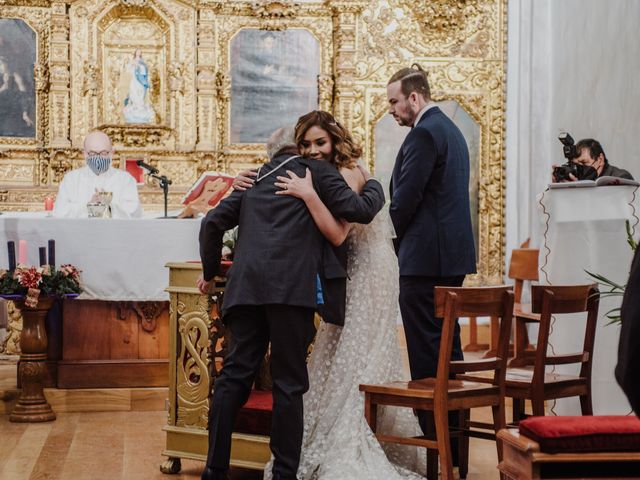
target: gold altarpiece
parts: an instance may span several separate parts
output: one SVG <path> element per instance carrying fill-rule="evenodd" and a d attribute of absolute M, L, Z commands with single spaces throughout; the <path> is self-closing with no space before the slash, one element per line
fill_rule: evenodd
<path fill-rule="evenodd" d="M 35 34 L 36 59 L 33 72 L 34 134 L 30 137 L 0 137 L 0 210 L 40 210 L 45 196 L 54 194 L 64 173 L 83 164 L 81 149 L 84 134 L 98 127 L 112 136 L 116 146 L 115 165 L 124 168 L 126 159 L 141 159 L 155 166 L 173 180 L 169 203 L 176 208 L 185 190 L 205 169 L 233 172 L 266 160 L 262 143 L 232 143 L 232 41 L 243 28 L 276 31 L 303 28 L 318 42 L 317 106 L 332 111 L 364 146 L 368 163 L 376 170 L 376 126 L 386 112 L 385 85 L 392 72 L 417 61 L 428 70 L 435 100 L 454 100 L 480 129 L 475 173 L 477 184 L 478 281 L 496 283 L 502 280 L 504 252 L 504 152 L 506 0 L 348 0 L 251 2 L 211 0 L 78 0 L 63 2 L 44 0 L 0 0 L 0 19 L 21 19 Z M 138 48 L 148 67 L 149 96 L 154 118 L 146 124 L 125 123 L 120 110 L 124 68 Z M 161 210 L 162 192 L 149 181 L 139 189 L 145 209 Z"/>

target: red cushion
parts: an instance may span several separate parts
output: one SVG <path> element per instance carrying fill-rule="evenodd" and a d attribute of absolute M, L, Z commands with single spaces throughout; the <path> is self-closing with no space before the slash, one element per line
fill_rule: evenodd
<path fill-rule="evenodd" d="M 234 428 L 234 432 L 270 436 L 272 411 L 272 391 L 266 391 L 252 390 L 247 402 L 241 409 L 238 414 Z"/>
<path fill-rule="evenodd" d="M 580 452 L 619 452 L 640 451 L 640 420 L 635 416 L 551 416 L 547 417 L 532 417 L 520 422 L 519 429 L 521 434 L 537 442 L 540 446 L 540 450 L 547 453 Z"/>

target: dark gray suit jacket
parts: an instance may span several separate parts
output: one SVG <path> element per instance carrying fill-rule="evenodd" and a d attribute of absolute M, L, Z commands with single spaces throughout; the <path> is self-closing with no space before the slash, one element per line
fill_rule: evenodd
<path fill-rule="evenodd" d="M 276 195 L 275 178 L 289 169 L 299 176 L 304 176 L 306 167 L 312 172 L 314 186 L 320 198 L 335 217 L 358 223 L 369 223 L 384 205 L 384 195 L 378 181 L 368 181 L 360 196 L 353 192 L 336 169 L 326 162 L 310 160 L 300 157 L 289 162 L 278 172 L 256 183 L 254 187 L 244 192 L 234 192 L 208 213 L 202 222 L 200 233 L 200 252 L 205 280 L 210 280 L 219 272 L 223 233 L 239 224 L 239 234 L 234 255 L 234 262 L 229 272 L 223 307 L 224 312 L 235 305 L 281 304 L 317 308 L 316 276 L 322 273 L 323 246 L 325 241 L 302 200 L 287 195 Z M 262 167 L 260 176 L 277 167 L 291 155 L 277 155 L 271 162 Z"/>

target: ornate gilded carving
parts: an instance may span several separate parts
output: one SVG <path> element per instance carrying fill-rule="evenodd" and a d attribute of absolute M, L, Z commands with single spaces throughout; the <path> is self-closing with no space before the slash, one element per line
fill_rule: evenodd
<path fill-rule="evenodd" d="M 122 125 L 113 124 L 109 125 L 102 125 L 97 128 L 109 136 L 114 144 L 121 145 L 128 147 L 132 147 L 145 148 L 155 146 L 162 145 L 173 132 L 171 128 L 163 126 L 147 125 Z"/>
<path fill-rule="evenodd" d="M 200 295 L 186 294 L 178 294 L 177 311 L 177 319 L 180 349 L 178 355 L 178 361 L 176 389 L 177 393 L 176 425 L 181 426 L 199 428 L 206 428 L 208 413 L 210 385 L 208 372 L 211 367 L 210 345 L 214 345 L 217 339 L 215 335 L 210 339 L 209 334 L 212 326 L 208 311 L 208 302 L 206 297 Z"/>
<path fill-rule="evenodd" d="M 123 5 L 128 6 L 132 6 L 139 7 L 144 6 L 147 4 L 147 0 L 120 0 Z"/>
<path fill-rule="evenodd" d="M 428 69 L 434 98 L 456 100 L 480 127 L 479 216 L 479 278 L 487 282 L 501 279 L 503 265 L 504 203 L 504 87 L 506 0 L 333 0 L 295 3 L 283 0 L 75 0 L 71 2 L 39 0 L 3 0 L 2 17 L 22 18 L 37 34 L 37 60 L 34 66 L 36 93 L 36 134 L 34 138 L 0 137 L 0 145 L 11 149 L 0 156 L 0 184 L 12 186 L 1 199 L 4 210 L 41 209 L 43 195 L 51 194 L 66 171 L 82 164 L 81 146 L 86 133 L 101 126 L 115 138 L 118 166 L 127 158 L 146 158 L 174 180 L 169 201 L 176 208 L 185 190 L 204 170 L 223 170 L 233 173 L 266 160 L 263 144 L 230 143 L 231 102 L 230 41 L 241 29 L 307 29 L 321 46 L 318 85 L 319 107 L 333 112 L 365 148 L 366 160 L 373 169 L 376 150 L 374 128 L 386 110 L 385 86 L 389 77 L 398 69 L 416 61 Z M 134 53 L 139 47 L 149 68 L 149 97 L 156 114 L 153 125 L 125 125 L 122 120 L 122 95 L 123 65 Z M 163 196 L 152 184 L 139 189 L 145 209 L 160 208 Z"/>
<path fill-rule="evenodd" d="M 83 91 L 83 95 L 95 96 L 98 94 L 99 86 L 99 72 L 98 67 L 95 60 L 85 60 L 84 65 L 84 74 Z"/>
<path fill-rule="evenodd" d="M 23 322 L 21 312 L 15 305 L 13 301 L 6 301 L 8 321 L 7 326 L 7 334 L 0 346 L 0 352 L 9 355 L 18 355 L 21 353 L 20 344 L 20 337 L 22 330 L 22 326 Z"/>
<path fill-rule="evenodd" d="M 277 1 L 264 1 L 252 3 L 252 7 L 254 15 L 262 19 L 290 19 L 296 16 L 296 11 L 300 8 L 300 4 Z"/>
<path fill-rule="evenodd" d="M 49 72 L 48 67 L 43 63 L 39 62 L 34 65 L 34 80 L 37 93 L 38 92 L 47 92 L 49 85 Z"/>
<path fill-rule="evenodd" d="M 184 86 L 183 72 L 183 65 L 179 62 L 173 62 L 169 67 L 169 88 L 173 97 L 174 97 L 178 94 L 182 94 Z"/>

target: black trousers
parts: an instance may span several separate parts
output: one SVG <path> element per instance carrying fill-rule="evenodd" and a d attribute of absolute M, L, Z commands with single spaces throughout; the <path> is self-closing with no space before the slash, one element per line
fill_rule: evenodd
<path fill-rule="evenodd" d="M 271 342 L 271 371 L 273 382 L 273 409 L 270 446 L 274 456 L 273 479 L 295 480 L 299 463 L 303 429 L 303 395 L 309 388 L 306 360 L 308 348 L 315 333 L 314 310 L 310 308 L 282 305 L 263 305 L 259 306 L 238 306 L 230 308 L 224 318 L 231 333 L 230 347 L 219 376 L 216 380 L 209 413 L 209 446 L 206 467 L 201 479 L 215 478 L 229 468 L 232 432 L 238 411 L 247 401 L 255 378 L 268 347 Z"/>
<path fill-rule="evenodd" d="M 434 291 L 435 286 L 446 286 L 457 287 L 462 285 L 465 275 L 446 277 L 410 276 L 400 276 L 400 307 L 406 339 L 411 373 L 411 378 L 414 380 L 436 376 L 442 327 L 442 318 L 435 318 Z M 431 412 L 418 411 L 418 417 L 421 429 L 425 435 L 433 434 L 433 420 Z M 456 320 L 451 360 L 463 360 L 463 355 L 460 337 L 460 328 Z M 452 438 L 451 445 L 454 466 L 458 464 L 458 445 L 457 438 Z M 458 412 L 450 412 L 448 423 L 452 426 L 458 426 Z"/>

